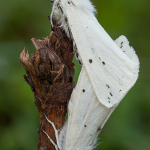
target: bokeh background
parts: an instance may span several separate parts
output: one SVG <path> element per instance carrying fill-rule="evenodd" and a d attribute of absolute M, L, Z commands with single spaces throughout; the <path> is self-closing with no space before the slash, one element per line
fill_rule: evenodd
<path fill-rule="evenodd" d="M 39 125 L 38 109 L 34 105 L 34 98 L 30 88 L 24 80 L 23 76 L 26 72 L 19 62 L 19 56 L 25 46 L 30 55 L 35 49 L 31 41 L 32 37 L 40 38 L 48 36 L 51 30 L 50 23 L 47 16 L 51 14 L 51 7 L 50 0 L 0 0 L 0 150 L 37 150 L 38 136 L 37 130 Z M 139 78 L 136 84 L 128 93 L 112 115 L 101 132 L 96 150 L 150 150 L 150 7 L 150 0 L 94 0 L 93 2 L 98 12 L 96 16 L 101 24 L 114 40 L 121 35 L 125 35 L 129 39 L 130 43 L 134 48 L 140 59 L 140 69 Z M 81 69 L 75 59 L 75 80 L 77 83 L 78 76 Z"/>

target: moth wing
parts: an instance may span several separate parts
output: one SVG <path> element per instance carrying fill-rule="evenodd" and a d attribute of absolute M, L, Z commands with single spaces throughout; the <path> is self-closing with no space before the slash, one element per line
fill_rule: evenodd
<path fill-rule="evenodd" d="M 85 67 L 83 66 L 79 77 L 78 82 L 74 90 L 73 91 L 71 98 L 69 102 L 68 111 L 68 123 L 66 139 L 66 150 L 72 150 L 76 149 L 81 150 L 92 150 L 96 141 L 96 139 L 98 135 L 110 116 L 117 106 L 110 108 L 105 107 L 104 105 L 100 103 L 96 96 L 88 76 Z M 121 36 L 115 41 L 119 47 L 122 46 L 122 51 L 128 51 L 130 47 L 126 47 L 126 43 L 128 43 L 128 42 L 126 38 L 127 37 Z M 127 54 L 128 56 L 138 62 L 138 58 L 132 58 L 132 53 Z M 121 44 L 123 40 L 124 44 Z M 132 51 L 133 53 L 134 55 L 134 51 Z"/>
<path fill-rule="evenodd" d="M 60 146 L 61 144 L 61 150 L 65 150 L 66 136 L 68 123 L 68 119 L 64 124 L 59 133 L 59 137 L 58 135 Z"/>
<path fill-rule="evenodd" d="M 129 42 L 127 38 L 125 36 L 121 35 L 120 37 L 115 40 L 115 42 L 126 55 L 134 62 L 139 65 L 139 60 L 133 48 L 129 46 Z M 137 76 L 138 74 L 139 69 L 137 66 L 137 71 L 135 71 Z"/>
<path fill-rule="evenodd" d="M 66 137 L 66 141 L 65 150 L 92 150 L 96 141 L 97 137 L 101 130 L 104 124 L 106 119 L 114 108 L 108 108 L 101 104 L 98 100 L 96 96 L 88 76 L 84 66 L 83 66 L 79 77 L 78 82 L 71 96 L 68 107 L 68 124 Z"/>
<path fill-rule="evenodd" d="M 91 11 L 85 11 L 77 7 L 72 3 L 66 3 L 66 7 L 65 11 L 70 29 L 78 50 L 78 52 L 81 58 L 86 71 L 98 100 L 105 106 L 109 108 L 113 107 L 114 105 L 118 105 L 119 103 L 134 84 L 136 81 L 138 76 L 139 64 L 138 58 L 134 52 L 133 54 L 133 49 L 129 47 L 127 42 L 128 51 L 131 55 L 132 52 L 133 56 L 132 57 L 137 59 L 133 59 L 123 52 L 119 46 L 115 43 L 98 22 L 94 15 Z"/>

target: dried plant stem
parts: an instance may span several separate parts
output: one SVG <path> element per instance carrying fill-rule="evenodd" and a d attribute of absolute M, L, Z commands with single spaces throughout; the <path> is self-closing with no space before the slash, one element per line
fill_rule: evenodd
<path fill-rule="evenodd" d="M 55 150 L 55 148 L 46 135 L 42 132 L 43 130 L 49 135 L 52 140 L 56 143 L 56 139 L 54 130 L 52 126 L 46 119 L 43 114 L 46 114 L 47 118 L 53 122 L 57 130 L 61 128 L 64 123 L 65 117 L 67 110 L 67 102 L 70 98 L 72 91 L 74 87 L 74 70 L 73 68 L 74 64 L 72 63 L 74 54 L 73 51 L 73 46 L 72 41 L 69 40 L 63 31 L 59 28 L 53 28 L 51 33 L 49 37 L 44 38 L 41 40 L 37 40 L 33 37 L 32 41 L 37 51 L 33 53 L 31 57 L 25 53 L 25 47 L 20 56 L 20 61 L 26 70 L 27 75 L 23 75 L 25 79 L 31 87 L 32 91 L 34 92 L 35 100 L 35 105 L 38 107 L 40 119 L 40 124 L 38 132 L 39 134 L 38 150 Z"/>

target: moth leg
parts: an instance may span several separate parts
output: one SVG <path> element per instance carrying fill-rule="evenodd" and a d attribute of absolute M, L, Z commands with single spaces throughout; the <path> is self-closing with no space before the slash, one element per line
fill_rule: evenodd
<path fill-rule="evenodd" d="M 62 15 L 60 18 L 63 16 L 63 17 L 67 24 L 68 21 L 67 17 L 62 8 L 60 4 L 57 5 L 57 6 L 60 11 L 61 11 Z M 63 23 L 59 26 L 57 27 L 63 27 Z"/>
<path fill-rule="evenodd" d="M 54 0 L 51 1 L 53 5 L 52 10 L 50 17 L 50 20 L 52 28 L 54 27 L 52 20 L 55 8 L 57 4 L 58 3 Z"/>
<path fill-rule="evenodd" d="M 47 133 L 43 130 L 41 131 L 47 136 L 50 141 L 54 146 L 56 150 L 58 150 L 58 147 L 57 146 Z"/>
<path fill-rule="evenodd" d="M 58 132 L 58 131 L 55 126 L 54 123 L 49 120 L 45 114 L 44 115 L 46 119 L 52 126 L 55 132 L 55 135 L 58 148 L 61 149 L 61 147 L 59 143 Z"/>

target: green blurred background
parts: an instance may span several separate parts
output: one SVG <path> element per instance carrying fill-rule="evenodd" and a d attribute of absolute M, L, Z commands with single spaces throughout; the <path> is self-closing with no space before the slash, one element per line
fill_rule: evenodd
<path fill-rule="evenodd" d="M 48 36 L 51 30 L 50 24 L 47 17 L 51 12 L 51 7 L 50 0 L 0 0 L 0 150 L 37 150 L 38 136 L 37 130 L 39 125 L 38 109 L 34 105 L 34 98 L 30 88 L 24 80 L 23 76 L 26 72 L 19 62 L 19 56 L 25 46 L 30 55 L 35 49 L 31 41 L 32 37 L 40 38 Z M 107 150 L 150 150 L 150 7 L 150 0 L 94 0 L 93 2 L 98 12 L 96 16 L 101 24 L 114 40 L 121 35 L 125 35 L 129 39 L 130 43 L 134 48 L 140 59 L 140 72 L 138 81 L 126 96 L 109 119 L 101 133 L 98 142 L 100 143 L 96 149 Z M 76 64 L 75 68 L 76 72 L 75 77 L 76 82 L 81 69 L 75 59 L 74 61 Z"/>

